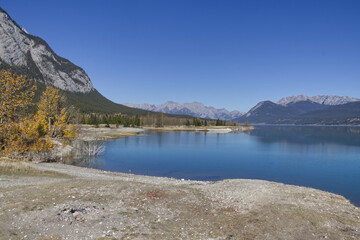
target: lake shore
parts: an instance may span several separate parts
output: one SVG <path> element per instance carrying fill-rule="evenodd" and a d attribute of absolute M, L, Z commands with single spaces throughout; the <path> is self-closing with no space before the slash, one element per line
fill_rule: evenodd
<path fill-rule="evenodd" d="M 145 130 L 158 131 L 181 131 L 202 132 L 215 133 L 222 134 L 220 133 L 241 132 L 247 132 L 256 129 L 252 126 L 205 126 L 200 127 L 188 126 L 176 126 L 154 127 L 147 126 L 141 127 L 114 127 L 116 126 L 104 127 L 105 126 L 96 127 L 89 125 L 79 125 L 79 131 L 77 139 L 81 140 L 104 139 L 114 139 L 132 136 L 141 136 L 145 134 Z"/>
<path fill-rule="evenodd" d="M 354 206 L 344 197 L 315 189 L 259 180 L 234 179 L 215 182 L 190 181 L 103 171 L 55 163 L 0 163 L 0 195 L 2 200 L 0 204 L 0 239 L 210 239 L 300 239 L 360 239 L 360 208 Z"/>
<path fill-rule="evenodd" d="M 256 128 L 253 128 L 255 127 L 248 125 L 250 126 L 201 126 L 197 127 L 193 126 L 168 126 L 156 128 L 157 127 L 144 127 L 144 129 L 156 131 L 188 131 L 201 132 L 218 133 L 222 133 L 239 132 L 244 131 L 242 132 L 250 131 Z"/>

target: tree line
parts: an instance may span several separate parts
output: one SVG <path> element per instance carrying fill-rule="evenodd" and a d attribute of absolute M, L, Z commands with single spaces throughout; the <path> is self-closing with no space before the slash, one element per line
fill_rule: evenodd
<path fill-rule="evenodd" d="M 190 127 L 193 126 L 197 127 L 204 126 L 237 126 L 237 123 L 218 119 L 216 120 L 205 119 L 195 118 L 189 118 L 169 117 L 164 114 L 160 113 L 156 115 L 152 114 L 149 114 L 145 116 L 135 115 L 134 116 L 124 115 L 120 113 L 118 114 L 107 114 L 92 113 L 88 114 L 81 114 L 79 123 L 84 124 L 93 125 L 97 127 L 105 125 L 105 127 L 110 127 L 110 125 L 118 127 L 120 126 L 127 127 L 141 127 L 145 126 L 150 127 L 156 127 L 158 128 L 166 126 L 186 126 Z"/>

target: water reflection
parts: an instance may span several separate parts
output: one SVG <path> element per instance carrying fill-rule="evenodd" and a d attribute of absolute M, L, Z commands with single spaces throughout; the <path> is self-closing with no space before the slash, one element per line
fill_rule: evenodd
<path fill-rule="evenodd" d="M 105 160 L 102 156 L 106 149 L 106 141 L 102 140 L 98 140 L 94 140 L 84 141 L 77 141 L 73 143 L 73 151 L 67 156 L 63 160 L 64 163 L 74 165 L 85 167 L 96 168 L 100 169 L 105 167 Z"/>
<path fill-rule="evenodd" d="M 103 169 L 105 166 L 105 160 L 103 156 L 84 156 L 77 158 L 67 157 L 63 159 L 63 162 L 67 164 L 79 166 L 84 167 L 86 167 L 98 169 Z"/>
<path fill-rule="evenodd" d="M 318 144 L 327 144 L 332 143 L 335 145 L 339 145 L 360 146 L 360 127 L 350 127 L 342 126 L 338 127 L 334 126 L 256 126 L 256 129 L 250 132 L 250 135 L 258 137 L 258 141 L 268 143 L 291 143 L 301 145 Z"/>

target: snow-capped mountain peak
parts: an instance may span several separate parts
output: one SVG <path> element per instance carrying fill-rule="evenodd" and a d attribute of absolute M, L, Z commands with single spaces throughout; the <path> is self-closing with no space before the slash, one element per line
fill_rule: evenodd
<path fill-rule="evenodd" d="M 341 96 L 323 95 L 319 95 L 311 97 L 309 97 L 305 95 L 298 95 L 296 96 L 292 96 L 283 98 L 278 101 L 277 104 L 286 105 L 287 105 L 291 103 L 295 103 L 303 101 L 312 101 L 312 102 L 324 105 L 338 105 L 345 104 L 347 103 L 360 101 L 360 99 L 346 96 Z"/>

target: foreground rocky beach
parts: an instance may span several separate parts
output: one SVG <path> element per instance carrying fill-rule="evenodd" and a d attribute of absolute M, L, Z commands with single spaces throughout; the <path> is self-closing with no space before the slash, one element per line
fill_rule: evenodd
<path fill-rule="evenodd" d="M 341 196 L 314 189 L 258 180 L 227 180 L 216 182 L 199 182 L 101 171 L 56 163 L 24 163 L 0 162 L 0 239 L 360 239 L 360 209 Z"/>

